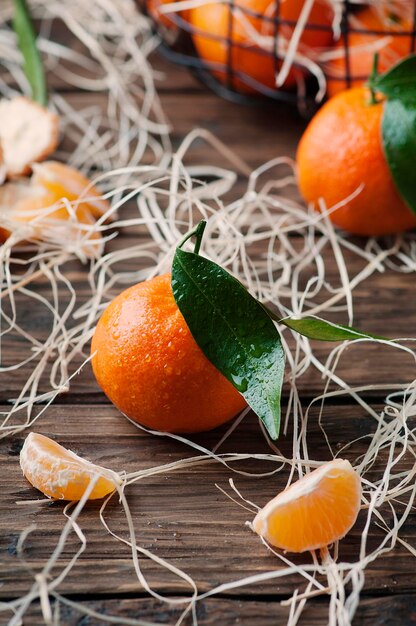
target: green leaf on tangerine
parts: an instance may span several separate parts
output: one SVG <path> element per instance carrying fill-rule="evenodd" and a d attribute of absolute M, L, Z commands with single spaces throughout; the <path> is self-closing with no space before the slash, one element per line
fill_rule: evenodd
<path fill-rule="evenodd" d="M 382 132 L 383 148 L 393 179 L 402 198 L 411 210 L 416 214 L 416 186 L 415 181 L 416 145 L 416 100 L 388 100 L 384 105 L 384 110 L 382 122 Z M 390 210 L 396 210 L 393 205 Z"/>
<path fill-rule="evenodd" d="M 398 63 L 386 72 L 380 75 L 375 74 L 369 79 L 368 83 L 371 89 L 378 91 L 387 96 L 389 100 L 393 99 L 397 99 L 416 102 L 416 55 L 411 55 Z"/>
<path fill-rule="evenodd" d="M 207 357 L 244 397 L 249 405 L 263 422 L 270 436 L 275 440 L 279 435 L 281 389 L 283 380 L 285 357 L 278 330 L 260 303 L 250 295 L 243 285 L 220 266 L 201 256 L 177 248 L 172 267 L 172 289 L 177 304 L 195 340 Z"/>

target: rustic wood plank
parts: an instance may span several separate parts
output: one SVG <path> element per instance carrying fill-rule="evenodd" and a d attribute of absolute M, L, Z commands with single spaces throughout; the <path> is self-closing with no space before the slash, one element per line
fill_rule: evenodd
<path fill-rule="evenodd" d="M 243 626 L 274 626 L 287 623 L 288 608 L 275 601 L 263 602 L 243 599 L 237 600 L 209 598 L 198 603 L 197 608 L 198 626 L 234 626 L 238 624 Z M 354 626 L 396 626 L 401 623 L 410 626 L 416 624 L 416 599 L 414 595 L 399 595 L 394 597 L 388 596 L 362 599 L 353 622 Z M 161 624 L 174 624 L 180 615 L 180 610 L 151 599 L 134 598 L 136 599 L 123 599 L 82 601 L 82 604 L 103 616 L 115 616 L 119 618 L 154 621 Z M 61 604 L 59 608 L 60 617 L 64 626 L 103 626 L 104 621 L 96 617 L 81 618 L 82 614 L 73 608 Z M 305 610 L 299 623 L 305 626 L 321 626 L 327 623 L 327 606 L 325 602 L 311 601 Z M 31 626 L 45 626 L 39 605 L 33 605 L 25 616 Z M 183 622 L 184 626 L 191 626 L 192 622 L 190 618 Z"/>
<path fill-rule="evenodd" d="M 189 131 L 196 127 L 202 127 L 212 132 L 251 166 L 256 167 L 275 157 L 282 156 L 294 157 L 297 144 L 307 122 L 301 119 L 295 108 L 278 104 L 274 107 L 248 106 L 240 106 L 224 100 L 207 90 L 203 90 L 184 95 L 168 92 L 160 94 L 162 106 L 172 125 L 171 140 L 176 147 Z M 106 97 L 101 93 L 73 92 L 65 93 L 65 98 L 71 106 L 77 109 L 95 105 L 103 110 L 106 105 Z M 218 166 L 229 166 L 229 163 L 201 141 L 197 141 L 192 152 L 192 163 L 209 163 Z"/>
<path fill-rule="evenodd" d="M 249 512 L 227 499 L 215 484 L 230 492 L 228 480 L 231 476 L 244 495 L 261 506 L 286 484 L 289 472 L 285 470 L 271 477 L 256 478 L 233 473 L 230 469 L 216 463 L 182 470 L 145 479 L 128 488 L 127 493 L 140 545 L 167 559 L 193 576 L 201 593 L 217 585 L 250 575 L 272 571 L 282 566 L 266 549 L 244 523 L 253 516 Z M 52 406 L 36 425 L 36 430 L 55 438 L 64 445 L 105 466 L 120 470 L 135 471 L 193 456 L 195 452 L 183 444 L 164 437 L 156 437 L 138 430 L 113 407 L 99 405 L 90 407 Z M 0 569 L 0 598 L 15 597 L 29 589 L 32 580 L 16 554 L 18 534 L 34 522 L 37 528 L 27 539 L 23 557 L 37 570 L 51 554 L 64 524 L 62 503 L 36 503 L 40 496 L 23 478 L 18 462 L 18 453 L 24 438 L 24 434 L 0 443 L 0 554 L 4 555 Z M 137 593 L 143 591 L 134 574 L 129 549 L 107 536 L 98 519 L 99 503 L 90 503 L 79 520 L 88 538 L 88 549 L 59 589 L 64 593 Z M 415 592 L 414 559 L 403 547 L 397 546 L 394 551 L 371 563 L 366 572 L 365 592 L 381 590 L 385 593 Z M 374 433 L 375 423 L 358 407 L 326 407 L 321 419 L 335 452 L 353 438 Z M 269 450 L 253 415 L 239 427 L 221 448 L 221 452 L 262 453 Z M 290 576 L 231 591 L 232 595 L 271 597 L 276 594 L 289 595 L 297 587 L 304 588 L 304 583 L 299 576 Z M 147 559 L 142 559 L 143 570 L 155 589 L 168 593 L 183 593 L 187 590 L 184 583 Z M 331 458 L 326 443 L 318 424 L 316 411 L 312 411 L 309 422 L 309 436 L 315 460 Z M 341 544 L 339 558 L 348 561 L 357 557 L 364 518 L 361 514 L 357 524 Z M 124 514 L 114 498 L 108 509 L 107 518 L 112 528 L 125 536 L 127 530 Z M 269 471 L 276 466 L 266 461 L 238 461 L 234 468 L 259 473 Z M 218 442 L 226 426 L 211 432 L 193 436 L 191 440 L 210 449 Z M 342 454 L 352 460 L 362 454 L 370 439 L 363 438 Z M 412 544 L 416 537 L 415 517 L 412 513 L 402 531 L 402 537 Z M 279 447 L 284 455 L 291 457 L 291 431 L 279 439 Z M 63 564 L 67 563 L 78 547 L 75 537 L 63 550 Z M 375 547 L 385 535 L 373 524 L 369 544 Z M 383 457 L 367 475 L 373 479 L 384 469 Z M 411 470 L 414 460 L 406 457 L 400 466 L 403 471 Z M 309 554 L 295 557 L 297 563 L 311 562 Z"/>

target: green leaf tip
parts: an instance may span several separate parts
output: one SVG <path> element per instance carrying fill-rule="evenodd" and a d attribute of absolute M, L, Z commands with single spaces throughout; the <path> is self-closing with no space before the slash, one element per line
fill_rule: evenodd
<path fill-rule="evenodd" d="M 31 89 L 31 98 L 36 102 L 42 106 L 47 106 L 48 97 L 45 74 L 41 58 L 36 43 L 36 36 L 26 0 L 13 0 L 13 6 L 14 10 L 12 24 L 17 37 L 18 45 L 23 57 L 23 68 L 27 79 Z"/>
<path fill-rule="evenodd" d="M 282 324 L 302 335 L 310 339 L 332 342 L 361 339 L 373 339 L 387 341 L 392 341 L 387 338 L 370 334 L 349 326 L 333 323 L 317 317 L 310 316 L 306 316 L 298 319 L 292 317 L 279 320 Z"/>
<path fill-rule="evenodd" d="M 263 422 L 271 438 L 276 439 L 279 433 L 281 388 L 283 381 L 285 356 L 277 328 L 263 307 L 246 289 L 240 282 L 217 264 L 198 254 L 204 227 L 198 225 L 182 242 L 176 251 L 172 266 L 172 289 L 177 304 L 196 342 L 210 361 L 244 397 L 248 404 Z M 194 252 L 186 252 L 180 248 L 193 235 L 198 236 Z"/>

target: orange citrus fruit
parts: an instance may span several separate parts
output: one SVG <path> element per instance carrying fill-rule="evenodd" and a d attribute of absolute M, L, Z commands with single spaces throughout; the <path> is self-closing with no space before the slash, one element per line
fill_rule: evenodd
<path fill-rule="evenodd" d="M 360 506 L 361 492 L 360 478 L 347 460 L 338 459 L 327 463 L 305 476 L 272 499 L 258 513 L 253 522 L 254 531 L 274 546 L 292 552 L 302 552 L 322 548 L 344 537 L 354 524 L 357 518 Z"/>
<path fill-rule="evenodd" d="M 20 454 L 20 464 L 24 475 L 31 484 L 49 498 L 75 501 L 80 500 L 92 481 L 96 481 L 87 499 L 94 499 L 102 498 L 115 490 L 117 485 L 121 484 L 120 476 L 111 470 L 100 467 L 80 457 L 51 439 L 40 434 L 31 432 L 26 439 Z"/>
<path fill-rule="evenodd" d="M 235 0 L 232 5 L 226 2 L 216 2 L 204 4 L 189 11 L 189 21 L 193 30 L 193 41 L 198 54 L 203 61 L 221 66 L 212 68 L 212 72 L 223 84 L 228 82 L 227 64 L 233 71 L 232 86 L 240 91 L 251 92 L 255 91 L 255 87 L 245 82 L 243 75 L 270 89 L 275 89 L 275 75 L 281 65 L 280 60 L 276 63 L 271 52 L 260 47 L 255 41 L 250 28 L 271 41 L 276 31 L 272 20 L 276 11 L 276 2 L 269 0 Z M 327 45 L 332 41 L 331 23 L 333 14 L 329 4 L 324 0 L 316 0 L 309 16 L 309 25 L 327 28 L 329 30 L 305 29 L 300 39 L 300 47 L 319 47 Z M 279 19 L 296 22 L 303 6 L 303 2 L 299 0 L 280 0 Z M 295 25 L 282 24 L 279 30 L 280 36 L 290 40 Z M 291 70 L 285 83 L 285 87 L 292 87 L 296 82 L 296 70 Z"/>
<path fill-rule="evenodd" d="M 315 0 L 310 11 L 305 28 L 302 33 L 299 44 L 299 49 L 304 51 L 322 48 L 329 46 L 333 43 L 333 37 L 332 24 L 334 17 L 334 13 L 330 0 Z M 279 17 L 282 22 L 279 28 L 279 34 L 283 35 L 286 39 L 290 39 L 293 33 L 295 25 L 300 16 L 304 4 L 304 0 L 280 0 L 279 5 Z M 276 6 L 275 1 L 272 5 Z"/>
<path fill-rule="evenodd" d="M 175 302 L 171 287 L 169 273 L 130 287 L 117 296 L 104 312 L 97 325 L 92 341 L 92 367 L 98 383 L 107 396 L 126 416 L 139 423 L 150 428 L 173 433 L 204 431 L 211 429 L 229 420 L 245 407 L 245 401 L 239 393 L 205 356 L 194 340 Z"/>
<path fill-rule="evenodd" d="M 157 24 L 162 25 L 169 31 L 178 31 L 181 22 L 177 20 L 177 16 L 184 20 L 188 20 L 188 11 L 175 11 L 167 13 L 163 13 L 160 9 L 162 5 L 171 3 L 175 0 L 147 0 L 146 4 L 147 12 Z"/>
<path fill-rule="evenodd" d="M 327 92 L 330 97 L 349 87 L 361 86 L 371 74 L 374 60 L 374 53 L 378 51 L 378 70 L 381 74 L 386 71 L 401 59 L 411 53 L 411 41 L 412 22 L 406 15 L 394 13 L 389 7 L 389 3 L 384 2 L 380 7 L 368 7 L 364 9 L 351 19 L 352 32 L 348 34 L 348 61 L 351 80 L 348 86 L 347 81 L 347 61 L 345 51 L 345 43 L 342 37 L 337 43 L 335 48 L 340 54 L 326 65 L 327 81 Z M 376 31 L 378 34 L 354 32 L 354 28 L 366 31 Z"/>
<path fill-rule="evenodd" d="M 329 208 L 358 191 L 357 195 L 328 216 L 335 225 L 353 234 L 373 236 L 399 232 L 416 227 L 416 215 L 412 213 L 400 196 L 393 181 L 383 150 L 381 135 L 381 122 L 383 111 L 383 103 L 370 104 L 370 94 L 365 88 L 360 87 L 339 93 L 322 107 L 309 124 L 300 141 L 297 152 L 298 178 L 300 190 L 305 200 L 319 209 L 318 201 L 321 197 Z"/>

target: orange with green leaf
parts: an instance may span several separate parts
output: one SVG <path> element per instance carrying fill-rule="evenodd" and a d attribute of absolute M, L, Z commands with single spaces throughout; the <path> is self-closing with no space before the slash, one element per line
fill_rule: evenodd
<path fill-rule="evenodd" d="M 401 232 L 416 227 L 416 193 L 414 183 L 414 163 L 416 151 L 416 131 L 415 127 L 416 107 L 416 56 L 412 56 L 400 63 L 383 75 L 375 75 L 370 79 L 369 88 L 360 87 L 342 92 L 325 104 L 309 124 L 298 146 L 297 157 L 299 186 L 303 197 L 317 209 L 339 205 L 329 216 L 335 225 L 353 234 L 372 236 Z"/>
<path fill-rule="evenodd" d="M 91 346 L 93 371 L 100 386 L 113 403 L 129 418 L 148 427 L 168 432 L 194 432 L 211 429 L 232 418 L 248 404 L 263 422 L 273 440 L 279 436 L 281 390 L 283 382 L 285 355 L 273 313 L 249 293 L 242 284 L 217 264 L 199 254 L 205 223 L 201 222 L 177 248 L 172 266 L 172 277 L 167 274 L 138 284 L 124 291 L 111 302 L 97 324 Z M 310 338 L 334 342 L 371 336 L 351 328 L 328 323 L 323 320 L 309 317 L 302 320 L 284 319 L 281 323 Z M 196 237 L 195 252 L 186 251 L 182 248 L 191 237 Z"/>
<path fill-rule="evenodd" d="M 193 338 L 173 297 L 169 273 L 131 287 L 123 292 L 110 303 L 98 322 L 91 345 L 93 371 L 100 386 L 113 403 L 129 418 L 149 428 L 173 433 L 194 432 L 211 429 L 229 420 L 246 406 L 244 399 L 233 386 L 209 361 Z"/>

